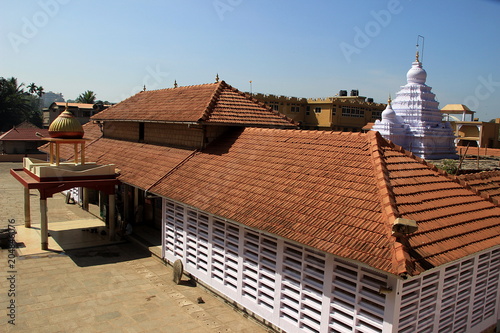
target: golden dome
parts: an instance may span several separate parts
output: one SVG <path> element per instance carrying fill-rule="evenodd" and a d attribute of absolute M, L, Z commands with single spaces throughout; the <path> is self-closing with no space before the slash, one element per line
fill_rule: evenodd
<path fill-rule="evenodd" d="M 83 127 L 78 120 L 74 116 L 67 108 L 67 105 L 66 108 L 50 125 L 48 131 L 49 135 L 54 138 L 79 139 L 83 137 L 84 133 Z"/>

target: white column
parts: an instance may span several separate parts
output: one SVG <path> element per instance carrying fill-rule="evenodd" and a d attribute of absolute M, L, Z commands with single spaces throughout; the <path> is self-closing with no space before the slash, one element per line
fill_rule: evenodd
<path fill-rule="evenodd" d="M 48 250 L 48 228 L 47 207 L 47 200 L 45 199 L 40 199 L 40 203 L 41 223 L 41 249 L 44 250 Z"/>
<path fill-rule="evenodd" d="M 30 229 L 31 225 L 30 206 L 30 193 L 28 188 L 24 188 L 24 207 L 25 223 L 25 227 Z"/>

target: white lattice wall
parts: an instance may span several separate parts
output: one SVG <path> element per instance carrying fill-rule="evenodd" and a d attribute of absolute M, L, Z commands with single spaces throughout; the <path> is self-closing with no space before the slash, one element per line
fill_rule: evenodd
<path fill-rule="evenodd" d="M 444 267 L 431 273 L 424 274 L 420 277 L 408 281 L 403 284 L 401 300 L 401 309 L 399 318 L 399 332 L 479 332 L 497 323 L 497 312 L 499 295 L 500 249 L 495 249 Z"/>
<path fill-rule="evenodd" d="M 75 203 L 77 203 L 81 205 L 82 203 L 82 188 L 80 187 L 76 187 L 62 192 L 64 195 L 68 195 L 68 192 L 70 197 Z"/>
<path fill-rule="evenodd" d="M 266 320 L 288 332 L 371 332 L 383 333 L 384 318 L 388 315 L 385 310 L 386 297 L 378 293 L 379 287 L 388 285 L 388 276 L 366 268 L 362 268 L 353 263 L 259 232 L 164 199 L 164 258 L 170 261 L 181 259 L 185 266 L 185 270 L 207 284 Z"/>

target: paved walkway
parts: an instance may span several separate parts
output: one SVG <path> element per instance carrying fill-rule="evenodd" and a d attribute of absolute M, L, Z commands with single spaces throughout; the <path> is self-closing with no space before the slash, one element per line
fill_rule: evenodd
<path fill-rule="evenodd" d="M 2 274 L 0 280 L 0 332 L 158 332 L 267 332 L 263 327 L 248 319 L 205 289 L 193 286 L 185 277 L 179 286 L 172 282 L 172 268 L 165 265 L 147 251 L 130 243 L 124 243 L 103 245 L 101 235 L 80 230 L 87 225 L 100 222 L 94 216 L 73 205 L 66 205 L 63 195 L 56 195 L 48 200 L 48 213 L 50 237 L 49 246 L 53 251 L 39 251 L 40 241 L 37 235 L 37 225 L 40 221 L 38 210 L 38 195 L 32 190 L 32 230 L 24 230 L 23 209 L 23 188 L 7 171 L 21 166 L 15 163 L 0 163 L 0 228 L 5 228 L 11 219 L 15 220 L 16 229 L 20 231 L 16 238 L 17 242 L 24 242 L 26 247 L 16 252 L 16 257 L 9 262 L 9 249 L 0 249 L 0 265 Z M 61 233 L 77 237 L 81 234 L 86 243 L 91 236 L 100 246 L 69 250 L 64 249 L 66 243 L 61 240 L 63 252 L 57 252 Z M 203 303 L 197 302 L 201 296 Z M 15 325 L 8 323 L 14 319 Z"/>

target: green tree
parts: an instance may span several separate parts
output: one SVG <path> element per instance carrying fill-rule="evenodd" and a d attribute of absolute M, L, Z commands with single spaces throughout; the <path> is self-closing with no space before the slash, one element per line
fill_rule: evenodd
<path fill-rule="evenodd" d="M 86 91 L 78 96 L 76 100 L 77 103 L 81 103 L 94 104 L 96 99 L 96 96 L 94 92 L 89 90 Z"/>
<path fill-rule="evenodd" d="M 39 87 L 32 83 L 28 86 L 28 92 L 23 89 L 24 84 L 19 84 L 16 78 L 12 77 L 7 79 L 0 76 L 0 131 L 4 131 L 8 130 L 24 121 L 30 122 L 40 127 L 42 126 L 42 113 L 40 107 L 40 98 L 43 94 L 43 87 Z"/>
<path fill-rule="evenodd" d="M 18 84 L 17 79 L 12 77 L 8 79 L 1 77 L 0 80 L 0 131 L 5 131 L 10 129 L 14 126 L 28 119 L 31 107 L 31 104 L 29 100 L 29 93 L 24 92 L 23 84 Z"/>
<path fill-rule="evenodd" d="M 32 94 L 36 93 L 38 88 L 35 84 L 36 83 L 31 82 L 33 83 L 31 83 L 26 87 L 29 89 L 29 93 Z"/>

